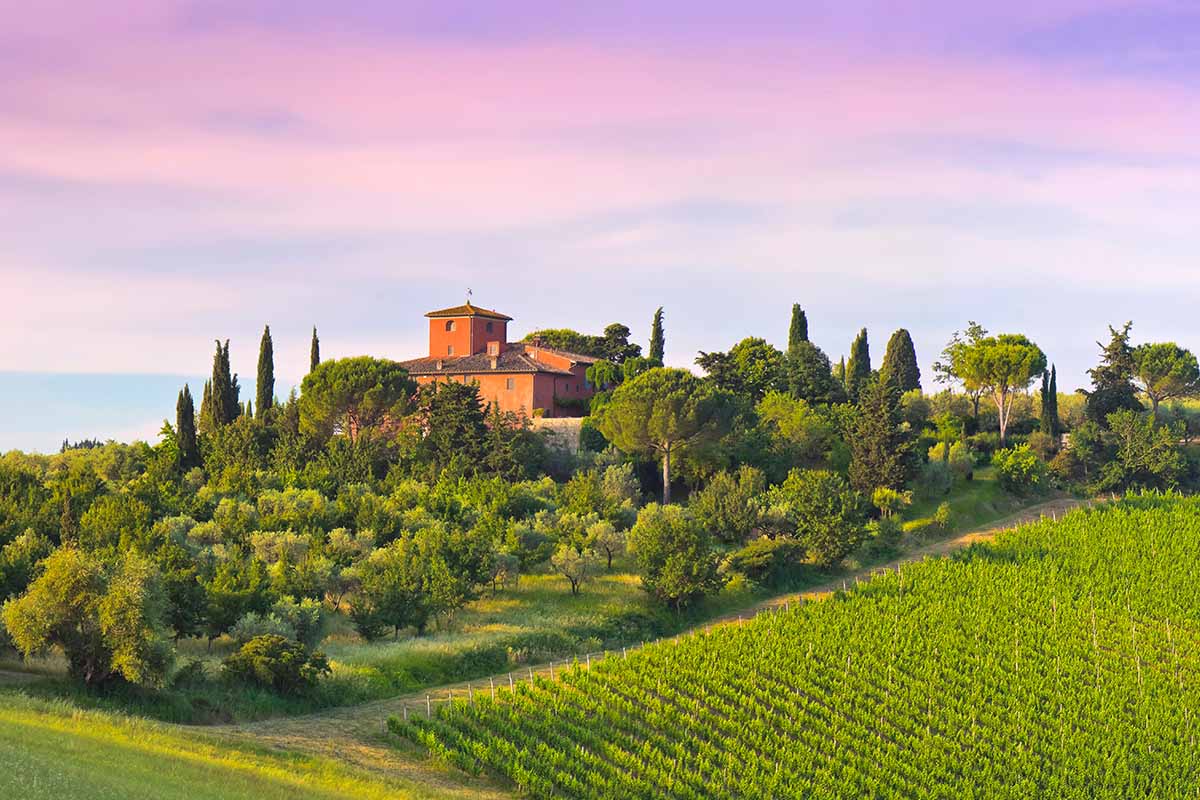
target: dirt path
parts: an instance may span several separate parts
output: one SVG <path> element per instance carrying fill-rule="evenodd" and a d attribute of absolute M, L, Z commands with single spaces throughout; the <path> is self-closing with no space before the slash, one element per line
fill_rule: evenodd
<path fill-rule="evenodd" d="M 279 718 L 210 729 L 222 735 L 245 739 L 266 746 L 335 758 L 389 776 L 431 784 L 445 791 L 476 798 L 510 796 L 483 781 L 475 782 L 434 765 L 413 747 L 411 752 L 397 751 L 394 737 L 389 741 L 385 734 L 387 718 L 408 713 L 425 713 L 428 707 L 455 697 L 465 697 L 470 693 L 490 693 L 491 685 L 508 686 L 511 675 L 527 680 L 534 674 L 549 677 L 566 663 L 560 661 L 480 680 L 432 688 L 418 693 L 296 717 Z M 795 593 L 778 596 L 738 612 L 703 623 L 700 627 L 732 623 L 800 601 L 821 599 L 876 572 L 941 555 L 993 538 L 998 532 L 1045 517 L 1060 516 L 1085 502 L 1069 498 L 1059 498 L 1035 505 L 967 533 L 955 535 L 911 551 L 898 558 Z"/>

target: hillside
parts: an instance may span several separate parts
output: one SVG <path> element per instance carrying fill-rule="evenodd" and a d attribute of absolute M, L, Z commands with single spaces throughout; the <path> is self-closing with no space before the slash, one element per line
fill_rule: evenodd
<path fill-rule="evenodd" d="M 903 567 L 829 603 L 811 603 L 737 627 L 729 626 L 573 671 L 564 679 L 502 692 L 498 701 L 458 702 L 429 719 L 393 720 L 393 728 L 464 768 L 501 773 L 533 797 L 646 797 L 879 796 L 1029 797 L 1192 796 L 1198 772 L 1195 724 L 1200 646 L 1199 603 L 1193 591 L 1200 566 L 1200 501 L 1147 498 L 1027 526 L 955 557 Z"/>

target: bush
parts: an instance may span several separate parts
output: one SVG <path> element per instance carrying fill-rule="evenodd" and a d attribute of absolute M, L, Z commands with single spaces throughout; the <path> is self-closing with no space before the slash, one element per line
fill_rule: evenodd
<path fill-rule="evenodd" d="M 934 498 L 946 495 L 951 489 L 953 485 L 954 475 L 949 466 L 941 460 L 932 460 L 922 466 L 918 481 L 918 486 L 921 496 L 928 498 Z"/>
<path fill-rule="evenodd" d="M 757 583 L 767 585 L 777 585 L 785 580 L 798 564 L 803 562 L 805 555 L 804 547 L 794 539 L 761 537 L 753 540 L 737 551 L 730 555 L 727 565 L 729 570 L 744 575 L 749 579 Z"/>
<path fill-rule="evenodd" d="M 318 601 L 308 598 L 302 599 L 298 602 L 290 597 L 285 597 L 276 602 L 271 610 L 271 614 L 286 622 L 294 631 L 294 638 L 311 649 L 315 647 L 324 638 L 326 619 L 326 613 L 323 605 Z"/>
<path fill-rule="evenodd" d="M 269 689 L 281 695 L 299 695 L 312 690 L 320 678 L 331 671 L 323 653 L 311 652 L 302 643 L 274 634 L 266 634 L 252 639 L 223 661 L 223 672 L 228 679 Z"/>
<path fill-rule="evenodd" d="M 659 599 L 677 610 L 706 595 L 716 593 L 723 585 L 710 535 L 682 508 L 676 505 L 650 504 L 642 509 L 628 537 L 628 546 L 637 563 L 644 588 Z"/>
<path fill-rule="evenodd" d="M 949 530 L 954 525 L 954 517 L 952 509 L 948 502 L 942 502 L 937 508 L 933 517 L 933 523 L 943 531 Z"/>
<path fill-rule="evenodd" d="M 1030 448 L 1026 443 L 1015 447 L 997 451 L 993 456 L 992 463 L 996 467 L 998 481 L 1002 488 L 1014 494 L 1023 495 L 1042 491 L 1048 486 L 1048 466 Z"/>
<path fill-rule="evenodd" d="M 294 627 L 286 621 L 273 613 L 267 614 L 262 614 L 251 612 L 241 617 L 229 631 L 230 636 L 239 647 L 260 636 L 269 635 L 274 635 L 296 641 L 296 632 Z"/>
<path fill-rule="evenodd" d="M 768 504 L 772 517 L 784 520 L 795 532 L 796 537 L 819 566 L 826 567 L 834 565 L 860 545 L 864 535 L 864 519 L 861 498 L 839 474 L 823 470 L 793 470 L 783 483 L 768 492 Z"/>
<path fill-rule="evenodd" d="M 691 498 L 689 509 L 696 519 L 709 533 L 726 542 L 744 542 L 759 522 L 759 497 L 765 489 L 765 477 L 761 471 L 744 465 L 735 476 L 725 471 L 715 474 L 706 487 Z"/>

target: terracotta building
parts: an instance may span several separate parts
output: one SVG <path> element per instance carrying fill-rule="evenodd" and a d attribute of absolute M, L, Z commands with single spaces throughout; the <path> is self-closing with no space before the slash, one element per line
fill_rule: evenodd
<path fill-rule="evenodd" d="M 401 362 L 419 384 L 441 381 L 477 382 L 483 401 L 497 405 L 501 411 L 523 413 L 529 416 L 564 417 L 584 415 L 593 390 L 586 380 L 586 370 L 598 359 L 541 346 L 537 343 L 507 341 L 507 325 L 513 318 L 498 312 L 468 304 L 430 312 L 425 315 L 429 320 L 429 356 Z"/>

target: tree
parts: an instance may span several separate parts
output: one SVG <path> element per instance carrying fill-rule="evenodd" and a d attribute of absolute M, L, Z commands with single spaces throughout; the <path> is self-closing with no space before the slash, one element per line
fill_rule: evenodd
<path fill-rule="evenodd" d="M 732 393 L 744 395 L 753 403 L 757 403 L 768 391 L 785 389 L 786 383 L 784 364 L 784 354 L 761 338 L 749 337 L 736 344 L 728 353 L 701 353 L 695 362 L 703 368 L 717 386 Z"/>
<path fill-rule="evenodd" d="M 301 430 L 326 438 L 336 434 L 344 434 L 354 443 L 362 432 L 376 429 L 389 422 L 398 422 L 403 415 L 408 401 L 416 387 L 405 369 L 397 362 L 363 356 L 323 362 L 303 379 L 300 403 Z"/>
<path fill-rule="evenodd" d="M 956 331 L 933 367 L 936 381 L 947 384 L 958 382 L 971 399 L 973 411 L 973 419 L 978 425 L 979 417 L 979 405 L 985 389 L 974 382 L 967 370 L 966 355 L 970 349 L 984 339 L 989 332 L 975 321 L 969 321 L 966 330 L 962 332 Z"/>
<path fill-rule="evenodd" d="M 631 332 L 627 325 L 619 323 L 613 323 L 605 327 L 599 346 L 599 355 L 615 364 L 622 364 L 626 359 L 641 356 L 641 346 L 628 342 Z"/>
<path fill-rule="evenodd" d="M 648 357 L 652 360 L 656 361 L 660 364 L 664 364 L 665 340 L 663 322 L 663 308 L 659 306 L 654 315 L 652 321 L 652 329 L 649 344 L 648 353 Z"/>
<path fill-rule="evenodd" d="M 724 582 L 718 571 L 718 559 L 709 535 L 681 506 L 661 505 L 651 503 L 642 509 L 628 537 L 630 551 L 636 560 L 644 588 L 654 596 L 678 610 L 697 599 L 720 589 Z"/>
<path fill-rule="evenodd" d="M 796 538 L 820 567 L 834 566 L 863 542 L 865 518 L 861 498 L 839 474 L 826 470 L 798 470 L 792 470 L 784 482 L 770 491 L 767 500 L 773 514 L 783 519 L 794 532 Z"/>
<path fill-rule="evenodd" d="M 1099 489 L 1104 490 L 1131 488 L 1154 489 L 1176 489 L 1186 470 L 1186 461 L 1179 447 L 1181 432 L 1173 425 L 1156 425 L 1154 418 L 1139 411 L 1124 409 L 1111 414 L 1107 422 L 1107 430 L 1102 434 L 1106 443 L 1113 449 L 1114 459 L 1103 465 Z"/>
<path fill-rule="evenodd" d="M 445 468 L 456 456 L 470 463 L 477 463 L 482 457 L 488 430 L 485 409 L 476 384 L 444 383 L 439 382 L 422 386 L 416 398 L 414 415 L 421 420 L 421 426 L 425 433 L 418 448 L 422 462 L 436 469 Z"/>
<path fill-rule="evenodd" d="M 211 395 L 210 410 L 211 422 L 214 429 L 228 424 L 242 414 L 236 375 L 230 375 L 229 339 L 222 345 L 218 339 L 214 356 L 211 383 Z"/>
<path fill-rule="evenodd" d="M 808 323 L 805 313 L 799 304 L 793 304 L 789 329 L 787 354 L 790 356 L 794 355 L 796 349 L 801 343 L 808 342 Z"/>
<path fill-rule="evenodd" d="M 730 395 L 684 370 L 661 368 L 653 369 L 625 382 L 614 391 L 610 402 L 600 412 L 598 425 L 603 435 L 626 453 L 661 456 L 665 503 L 670 502 L 671 459 L 687 448 L 720 438 L 729 428 L 733 411 Z"/>
<path fill-rule="evenodd" d="M 199 466 L 200 458 L 197 436 L 194 405 L 189 386 L 185 382 L 185 386 L 180 392 L 177 400 L 176 415 L 176 438 L 178 449 L 180 471 L 185 472 L 194 467 Z"/>
<path fill-rule="evenodd" d="M 901 424 L 896 389 L 891 383 L 881 380 L 872 380 L 864 389 L 851 428 L 851 435 L 847 437 L 851 455 L 849 474 L 850 484 L 868 497 L 878 488 L 900 489 L 908 476 L 910 444 Z"/>
<path fill-rule="evenodd" d="M 64 547 L 55 550 L 43 563 L 42 572 L 22 597 L 4 603 L 3 622 L 18 649 L 28 657 L 58 646 L 66 656 L 70 675 L 88 685 L 97 685 L 119 677 L 136 684 L 156 687 L 163 683 L 172 658 L 163 623 L 167 603 L 155 567 L 139 556 L 129 553 L 112 567 L 74 548 Z"/>
<path fill-rule="evenodd" d="M 592 579 L 597 571 L 598 564 L 595 554 L 589 550 L 581 550 L 569 543 L 561 543 L 551 558 L 551 565 L 557 573 L 564 576 L 570 583 L 572 596 L 577 596 L 582 584 Z"/>
<path fill-rule="evenodd" d="M 257 368 L 256 393 L 256 405 L 259 419 L 264 419 L 274 402 L 274 380 L 273 345 L 268 324 L 264 329 L 260 345 L 260 350 Z"/>
<path fill-rule="evenodd" d="M 599 360 L 586 369 L 586 380 L 598 391 L 604 391 L 613 388 L 623 380 L 623 373 L 621 367 L 615 362 L 607 360 Z"/>
<path fill-rule="evenodd" d="M 890 337 L 880 371 L 881 379 L 893 383 L 901 394 L 921 388 L 919 368 L 912 340 L 908 330 L 901 328 Z"/>
<path fill-rule="evenodd" d="M 759 500 L 766 488 L 766 479 L 761 471 L 743 464 L 736 475 L 725 472 L 716 473 L 703 490 L 690 497 L 689 507 L 699 524 L 710 534 L 723 541 L 735 543 L 745 541 L 757 525 L 760 517 Z"/>
<path fill-rule="evenodd" d="M 785 383 L 789 392 L 795 397 L 813 404 L 831 404 L 845 401 L 846 397 L 844 378 L 845 368 L 842 364 L 842 378 L 832 369 L 828 357 L 818 346 L 808 341 L 803 341 L 790 348 L 783 367 Z"/>
<path fill-rule="evenodd" d="M 1135 370 L 1132 347 L 1129 342 L 1132 322 L 1126 322 L 1120 330 L 1110 326 L 1110 342 L 1106 345 L 1099 344 L 1102 353 L 1101 364 L 1088 371 L 1093 384 L 1092 391 L 1084 392 L 1086 399 L 1085 413 L 1088 419 L 1103 427 L 1107 427 L 1109 416 L 1117 411 L 1124 410 L 1141 411 L 1142 407 L 1137 398 L 1137 389 L 1133 381 Z"/>
<path fill-rule="evenodd" d="M 1200 368 L 1194 353 L 1172 342 L 1139 345 L 1132 352 L 1135 383 L 1151 402 L 1152 416 L 1157 422 L 1159 405 L 1165 400 L 1193 396 L 1200 390 Z"/>
<path fill-rule="evenodd" d="M 225 659 L 222 666 L 224 674 L 232 680 L 263 687 L 282 695 L 301 695 L 315 688 L 319 679 L 332 670 L 322 652 L 311 652 L 303 643 L 275 634 L 266 634 L 250 639 L 237 651 Z"/>
<path fill-rule="evenodd" d="M 316 326 L 313 326 L 310 348 L 310 373 L 316 370 L 321 361 L 320 356 L 320 346 Z"/>
<path fill-rule="evenodd" d="M 863 327 L 851 345 L 850 355 L 846 365 L 845 383 L 847 397 L 851 403 L 857 403 L 862 390 L 870 379 L 871 373 L 871 366 L 867 330 Z"/>
<path fill-rule="evenodd" d="M 782 393 L 773 392 L 767 394 L 756 408 L 761 427 L 769 432 L 772 446 L 787 466 L 816 466 L 825 460 L 834 442 L 836 431 L 827 417 L 807 401 Z"/>
<path fill-rule="evenodd" d="M 1006 442 L 1007 429 L 1016 393 L 1025 391 L 1033 380 L 1046 368 L 1046 357 L 1038 346 L 1022 334 L 1002 334 L 981 339 L 965 348 L 960 366 L 965 382 L 983 389 L 990 393 L 998 412 L 1000 440 L 1002 445 Z"/>
<path fill-rule="evenodd" d="M 606 520 L 600 520 L 588 526 L 586 544 L 595 552 L 606 558 L 606 569 L 611 571 L 613 558 L 624 552 L 626 548 L 626 538 L 624 533 L 620 531 L 610 522 Z"/>

